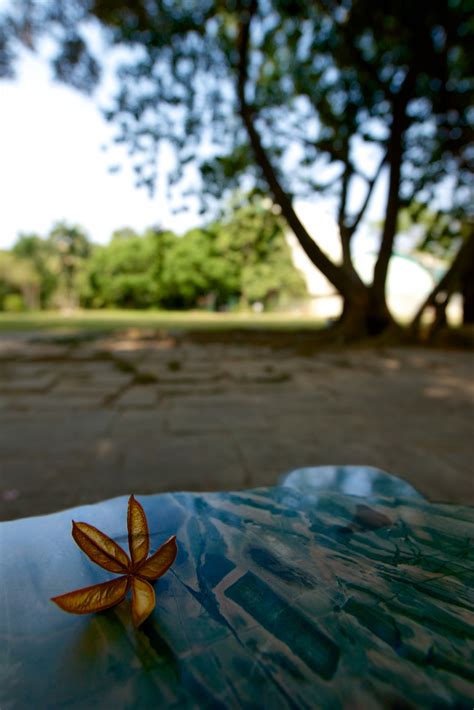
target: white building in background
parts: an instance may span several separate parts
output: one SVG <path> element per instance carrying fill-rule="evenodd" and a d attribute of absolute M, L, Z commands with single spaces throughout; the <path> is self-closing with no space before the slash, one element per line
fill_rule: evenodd
<path fill-rule="evenodd" d="M 433 288 L 436 281 L 434 274 L 411 256 L 395 254 L 390 261 L 387 279 L 387 300 L 392 313 L 401 322 L 410 320 Z M 293 263 L 302 273 L 307 285 L 309 297 L 294 309 L 300 313 L 324 320 L 337 318 L 341 314 L 342 300 L 326 277 L 317 269 L 307 256 L 293 233 L 289 232 L 286 237 L 291 250 Z M 342 263 L 342 251 L 337 224 L 328 213 L 304 202 L 297 206 L 296 212 L 309 234 L 313 236 L 323 251 L 336 263 Z M 364 282 L 371 283 L 377 255 L 356 248 L 353 257 L 355 267 Z M 456 296 L 452 298 L 448 308 L 448 319 L 454 324 L 461 322 L 461 298 Z"/>

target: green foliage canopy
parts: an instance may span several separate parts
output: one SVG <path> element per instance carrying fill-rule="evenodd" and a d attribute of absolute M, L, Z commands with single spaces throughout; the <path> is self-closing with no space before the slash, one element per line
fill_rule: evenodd
<path fill-rule="evenodd" d="M 160 274 L 164 267 L 162 260 L 170 246 L 176 240 L 175 236 L 169 233 L 148 230 L 143 237 L 135 234 L 130 230 L 119 230 L 108 245 L 96 247 L 88 261 L 83 277 L 81 292 L 81 301 L 84 306 L 97 308 L 104 307 L 145 308 L 160 305 L 163 295 Z"/>
<path fill-rule="evenodd" d="M 303 278 L 293 265 L 289 248 L 285 240 L 282 221 L 269 210 L 258 204 L 244 206 L 221 222 L 215 222 L 204 229 L 192 229 L 180 238 L 168 232 L 150 229 L 142 237 L 121 229 L 107 246 L 95 248 L 85 270 L 81 292 L 81 303 L 87 307 L 136 307 L 193 308 L 206 302 L 208 307 L 219 308 L 238 303 L 246 308 L 259 300 L 266 307 L 276 306 L 279 302 L 302 297 L 307 293 Z"/>

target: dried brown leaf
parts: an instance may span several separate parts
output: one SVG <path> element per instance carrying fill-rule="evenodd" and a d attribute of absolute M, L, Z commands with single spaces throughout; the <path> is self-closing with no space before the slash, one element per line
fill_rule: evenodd
<path fill-rule="evenodd" d="M 113 540 L 93 526 L 82 522 L 77 523 L 73 522 L 73 529 L 72 534 L 74 539 L 79 546 L 92 561 L 107 570 L 116 573 L 126 573 L 129 571 L 130 563 L 128 556 L 120 546 Z"/>
<path fill-rule="evenodd" d="M 137 574 L 149 580 L 156 580 L 166 572 L 173 563 L 177 554 L 176 536 L 172 536 L 151 556 L 137 569 Z"/>
<path fill-rule="evenodd" d="M 56 603 L 59 607 L 65 611 L 76 614 L 84 614 L 95 612 L 103 611 L 112 607 L 121 602 L 125 597 L 129 587 L 129 579 L 126 575 L 113 580 L 83 588 L 75 591 L 54 597 L 51 600 Z"/>
<path fill-rule="evenodd" d="M 132 595 L 132 619 L 135 626 L 137 627 L 145 621 L 152 612 L 155 606 L 155 593 L 153 588 L 150 583 L 137 577 L 132 577 L 131 583 Z"/>
<path fill-rule="evenodd" d="M 129 498 L 127 520 L 129 547 L 132 563 L 136 567 L 145 560 L 149 551 L 149 531 L 146 516 L 143 508 L 139 502 L 135 500 L 133 495 Z"/>
<path fill-rule="evenodd" d="M 123 574 L 118 579 L 84 588 L 65 594 L 53 597 L 52 601 L 65 611 L 77 614 L 83 614 L 105 610 L 121 602 L 132 587 L 132 616 L 134 624 L 138 626 L 150 615 L 155 605 L 155 592 L 147 580 L 154 580 L 163 575 L 175 560 L 177 552 L 176 537 L 171 537 L 146 561 L 149 548 L 149 532 L 145 513 L 142 507 L 132 495 L 129 499 L 127 521 L 131 562 L 125 551 L 113 540 L 93 526 L 83 522 L 73 523 L 72 535 L 75 541 L 93 562 L 110 571 Z"/>

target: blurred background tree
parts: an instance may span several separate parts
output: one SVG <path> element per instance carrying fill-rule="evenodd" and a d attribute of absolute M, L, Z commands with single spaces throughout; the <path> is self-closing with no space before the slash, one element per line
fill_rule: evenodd
<path fill-rule="evenodd" d="M 39 284 L 39 302 L 37 305 L 42 308 L 46 308 L 52 305 L 52 297 L 58 286 L 59 277 L 58 270 L 57 259 L 53 245 L 50 240 L 42 239 L 39 235 L 33 234 L 21 234 L 12 249 L 12 253 L 34 270 L 37 276 Z"/>
<path fill-rule="evenodd" d="M 28 309 L 37 309 L 40 304 L 40 278 L 33 264 L 26 260 L 19 257 L 15 254 L 2 251 L 0 253 L 0 309 L 12 312 L 19 312 Z"/>
<path fill-rule="evenodd" d="M 255 200 L 248 202 L 244 201 L 239 204 L 230 203 L 227 216 L 221 223 L 217 223 L 211 228 L 215 235 L 215 248 L 222 261 L 229 268 L 229 287 L 239 296 L 240 304 L 243 308 L 259 302 L 265 308 L 278 306 L 305 297 L 307 290 L 302 274 L 293 266 L 290 250 L 285 238 L 285 221 L 271 209 L 271 201 Z"/>
<path fill-rule="evenodd" d="M 108 245 L 95 248 L 85 267 L 80 293 L 81 304 L 87 307 L 113 307 L 140 308 L 159 307 L 180 309 L 204 306 L 215 310 L 234 306 L 249 307 L 257 302 L 267 309 L 302 297 L 307 293 L 304 280 L 292 263 L 290 251 L 285 239 L 282 220 L 260 203 L 252 203 L 235 210 L 231 209 L 225 219 L 214 222 L 206 228 L 192 229 L 181 237 L 158 229 L 149 229 L 141 236 L 128 229 L 117 230 Z"/>
<path fill-rule="evenodd" d="M 84 231 L 77 225 L 69 225 L 64 222 L 58 222 L 52 229 L 48 238 L 57 259 L 59 274 L 59 282 L 63 289 L 62 306 L 73 307 L 77 305 L 77 281 L 80 273 L 91 250 L 91 246 L 88 238 Z"/>
<path fill-rule="evenodd" d="M 142 237 L 127 228 L 115 232 L 108 245 L 95 247 L 84 271 L 80 296 L 81 304 L 87 307 L 99 308 L 106 307 L 141 308 L 158 307 L 163 299 L 162 272 L 164 266 L 161 259 L 161 245 L 165 256 L 167 255 L 167 247 L 177 238 L 170 233 L 161 233 L 150 229 Z"/>
<path fill-rule="evenodd" d="M 57 223 L 45 238 L 33 234 L 21 235 L 10 251 L 0 252 L 0 310 L 13 310 L 82 306 L 86 308 L 162 308 L 173 309 L 204 308 L 215 310 L 257 307 L 269 310 L 293 303 L 307 296 L 306 284 L 301 274 L 293 264 L 290 249 L 285 238 L 284 221 L 270 209 L 270 205 L 257 197 L 241 196 L 237 205 L 235 200 L 227 206 L 226 214 L 206 227 L 193 229 L 181 236 L 154 226 L 140 235 L 130 228 L 116 229 L 107 245 L 92 245 L 81 227 Z"/>
<path fill-rule="evenodd" d="M 154 187 L 163 146 L 174 146 L 175 166 L 166 173 L 170 185 L 185 191 L 192 182 L 209 210 L 229 190 L 242 187 L 270 194 L 307 255 L 345 299 L 341 325 L 346 337 L 383 333 L 394 325 L 385 297 L 387 271 L 399 225 L 400 210 L 416 201 L 437 210 L 437 202 L 461 195 L 468 222 L 472 203 L 467 197 L 472 188 L 472 45 L 473 41 L 472 0 L 401 2 L 383 6 L 372 0 L 304 2 L 300 0 L 199 0 L 184 3 L 179 0 L 125 3 L 121 0 L 60 2 L 30 0 L 16 3 L 4 17 L 0 39 L 0 66 L 4 74 L 11 72 L 15 50 L 13 36 L 32 48 L 44 32 L 59 46 L 53 65 L 58 79 L 90 92 L 98 82 L 103 57 L 95 57 L 88 38 L 88 22 L 98 22 L 111 46 L 125 48 L 117 74 L 119 89 L 107 115 L 118 127 L 117 140 L 129 145 L 140 185 Z M 333 196 L 340 229 L 343 258 L 341 265 L 328 257 L 304 227 L 294 208 L 294 196 L 313 197 L 324 192 Z M 351 252 L 353 237 L 362 222 L 375 187 L 382 180 L 386 185 L 385 212 L 372 284 L 366 285 L 355 270 Z"/>

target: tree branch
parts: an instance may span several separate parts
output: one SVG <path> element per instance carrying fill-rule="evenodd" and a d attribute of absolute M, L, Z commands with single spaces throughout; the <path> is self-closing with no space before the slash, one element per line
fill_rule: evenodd
<path fill-rule="evenodd" d="M 359 276 L 346 268 L 338 266 L 332 262 L 313 240 L 299 219 L 294 209 L 290 198 L 282 186 L 265 150 L 254 122 L 254 111 L 247 101 L 246 96 L 246 86 L 248 78 L 248 53 L 249 49 L 251 20 L 257 9 L 257 0 L 251 0 L 247 8 L 242 10 L 238 47 L 239 57 L 237 65 L 238 75 L 237 91 L 239 103 L 239 110 L 258 164 L 262 171 L 271 191 L 285 218 L 307 255 L 315 265 L 338 290 L 345 297 L 357 298 L 357 293 L 364 299 L 366 288 Z"/>
<path fill-rule="evenodd" d="M 365 199 L 357 215 L 352 223 L 350 227 L 351 235 L 355 232 L 367 208 L 374 189 L 376 183 L 381 173 L 383 167 L 387 159 L 387 155 L 386 152 L 379 164 L 375 174 L 372 179 L 368 180 L 368 187 Z"/>
<path fill-rule="evenodd" d="M 377 168 L 375 175 L 371 179 L 367 179 L 368 186 L 365 198 L 357 214 L 350 225 L 346 213 L 350 182 L 355 170 L 349 159 L 347 154 L 345 161 L 345 167 L 342 179 L 342 186 L 338 212 L 338 223 L 340 234 L 344 266 L 349 269 L 354 271 L 354 267 L 350 247 L 351 240 L 367 208 L 376 182 L 379 176 L 386 159 L 386 155 L 384 155 Z"/>
<path fill-rule="evenodd" d="M 397 227 L 398 216 L 400 207 L 400 191 L 401 169 L 403 158 L 403 141 L 408 122 L 406 110 L 412 88 L 416 77 L 414 70 L 410 66 L 399 92 L 392 99 L 392 124 L 387 149 L 386 159 L 390 166 L 389 184 L 385 219 L 380 248 L 374 271 L 373 283 L 371 289 L 373 302 L 377 310 L 387 312 L 385 296 L 385 286 L 388 268 L 392 253 Z"/>
<path fill-rule="evenodd" d="M 433 335 L 439 326 L 442 325 L 446 308 L 453 293 L 460 288 L 465 277 L 474 263 L 474 227 L 469 237 L 464 241 L 459 250 L 450 267 L 422 304 L 412 321 L 409 328 L 410 332 L 414 335 L 418 335 L 422 316 L 424 312 L 428 307 L 433 306 L 436 312 L 435 321 L 432 326 L 430 335 Z"/>
<path fill-rule="evenodd" d="M 342 181 L 338 212 L 338 224 L 342 250 L 343 264 L 347 269 L 354 270 L 350 248 L 351 232 L 346 223 L 346 213 L 349 185 L 353 171 L 347 152 L 345 161 L 344 170 L 342 177 Z"/>

